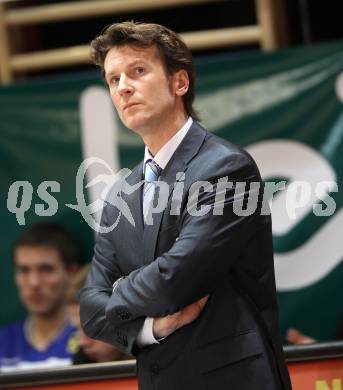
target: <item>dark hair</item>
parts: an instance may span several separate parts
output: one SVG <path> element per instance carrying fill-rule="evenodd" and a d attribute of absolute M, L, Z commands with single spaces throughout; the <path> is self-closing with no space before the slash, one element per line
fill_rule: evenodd
<path fill-rule="evenodd" d="M 71 265 L 79 263 L 79 255 L 77 246 L 74 238 L 69 231 L 60 225 L 53 223 L 39 222 L 32 225 L 21 234 L 16 240 L 14 248 L 15 249 L 21 246 L 42 246 L 51 248 L 56 250 L 67 269 Z"/>
<path fill-rule="evenodd" d="M 180 70 L 185 70 L 189 78 L 189 87 L 187 93 L 182 96 L 186 113 L 191 116 L 196 120 L 199 120 L 198 116 L 193 107 L 193 103 L 195 95 L 195 70 L 191 52 L 186 45 L 176 33 L 162 25 L 151 23 L 123 22 L 119 23 L 115 23 L 106 28 L 102 34 L 94 39 L 91 43 L 91 58 L 94 63 L 100 67 L 104 76 L 104 61 L 109 50 L 114 47 L 118 46 L 130 45 L 145 48 L 155 46 L 158 50 L 167 72 L 170 75 Z"/>

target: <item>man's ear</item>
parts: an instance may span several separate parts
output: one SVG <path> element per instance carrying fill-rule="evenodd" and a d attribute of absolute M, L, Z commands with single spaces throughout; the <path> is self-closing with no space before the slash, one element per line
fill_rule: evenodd
<path fill-rule="evenodd" d="M 174 75 L 174 90 L 176 95 L 178 96 L 182 96 L 186 94 L 188 90 L 189 86 L 189 79 L 187 71 L 182 69 L 182 70 L 177 71 Z"/>

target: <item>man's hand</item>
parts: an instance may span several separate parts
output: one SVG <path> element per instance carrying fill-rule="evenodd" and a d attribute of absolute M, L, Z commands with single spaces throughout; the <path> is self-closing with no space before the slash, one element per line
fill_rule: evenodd
<path fill-rule="evenodd" d="M 308 344 L 316 342 L 316 340 L 300 332 L 298 329 L 291 328 L 287 330 L 287 334 L 286 337 L 288 342 L 292 344 L 298 345 L 299 344 Z"/>
<path fill-rule="evenodd" d="M 161 338 L 166 337 L 180 328 L 191 323 L 199 316 L 203 309 L 208 299 L 208 296 L 205 297 L 187 306 L 178 312 L 164 317 L 154 318 L 153 325 L 153 333 L 155 338 Z"/>

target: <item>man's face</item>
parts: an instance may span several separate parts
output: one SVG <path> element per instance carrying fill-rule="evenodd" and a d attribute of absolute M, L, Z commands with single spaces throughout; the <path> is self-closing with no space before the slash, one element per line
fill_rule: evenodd
<path fill-rule="evenodd" d="M 178 76 L 177 73 L 171 76 L 167 76 L 165 69 L 156 47 L 152 46 L 148 48 L 140 48 L 133 46 L 126 45 L 119 47 L 113 47 L 107 54 L 105 59 L 104 66 L 106 80 L 109 86 L 111 97 L 119 116 L 124 124 L 141 135 L 148 130 L 158 127 L 160 123 L 165 123 L 175 109 L 178 97 L 176 93 L 175 81 Z"/>
<path fill-rule="evenodd" d="M 18 246 L 15 251 L 15 279 L 21 300 L 30 314 L 37 315 L 48 315 L 59 309 L 64 302 L 64 295 L 69 282 L 69 274 L 58 253 L 55 249 L 43 246 Z"/>

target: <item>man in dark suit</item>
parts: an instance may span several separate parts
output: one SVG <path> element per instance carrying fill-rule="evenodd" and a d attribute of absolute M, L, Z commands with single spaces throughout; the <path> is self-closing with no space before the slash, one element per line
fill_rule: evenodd
<path fill-rule="evenodd" d="M 101 224 L 105 231 L 98 234 L 91 271 L 81 295 L 81 323 L 87 335 L 108 342 L 136 357 L 140 389 L 186 390 L 195 389 L 273 390 L 291 388 L 279 336 L 270 215 L 263 212 L 261 179 L 257 167 L 249 155 L 238 147 L 211 134 L 194 121 L 198 118 L 192 107 L 194 96 L 194 72 L 191 53 L 175 33 L 160 25 L 125 22 L 112 25 L 91 43 L 93 60 L 101 67 L 118 114 L 125 125 L 141 136 L 146 146 L 144 161 L 136 167 L 127 179 L 127 186 L 132 188 L 144 178 L 144 186 L 133 192 L 122 190 L 121 197 L 132 213 L 134 226 L 111 201 L 118 191 L 118 185 L 109 195 L 104 207 Z M 240 207 L 248 201 L 247 210 Z M 159 201 L 163 198 L 165 202 L 161 208 Z M 249 192 L 250 183 L 255 190 Z"/>

